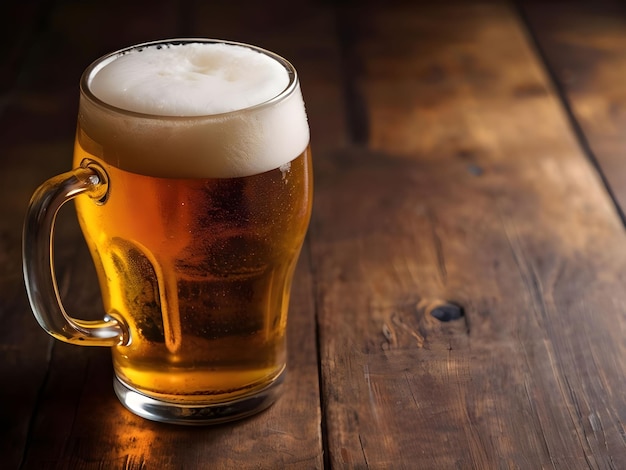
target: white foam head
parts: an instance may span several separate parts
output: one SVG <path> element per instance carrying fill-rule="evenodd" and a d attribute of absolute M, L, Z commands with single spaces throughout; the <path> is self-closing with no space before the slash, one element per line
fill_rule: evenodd
<path fill-rule="evenodd" d="M 94 64 L 86 71 L 82 84 L 83 91 L 79 120 L 83 141 L 99 147 L 97 154 L 107 161 L 123 169 L 147 175 L 171 177 L 232 177 L 252 175 L 276 168 L 287 163 L 304 151 L 309 141 L 309 132 L 300 88 L 294 70 L 286 61 L 259 49 L 239 44 L 196 40 L 147 44 L 116 53 Z"/>

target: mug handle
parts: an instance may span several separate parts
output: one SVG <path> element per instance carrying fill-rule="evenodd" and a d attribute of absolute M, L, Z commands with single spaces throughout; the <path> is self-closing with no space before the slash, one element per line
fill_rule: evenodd
<path fill-rule="evenodd" d="M 128 327 L 120 316 L 107 313 L 103 320 L 91 321 L 76 319 L 68 315 L 63 307 L 57 284 L 53 262 L 53 247 L 54 225 L 57 214 L 62 205 L 79 195 L 84 193 L 90 196 L 96 204 L 103 204 L 106 200 L 109 185 L 107 174 L 101 166 L 91 160 L 84 160 L 80 167 L 49 179 L 36 190 L 32 197 L 28 208 L 23 231 L 23 272 L 29 300 L 35 317 L 42 328 L 55 338 L 69 343 L 82 345 L 115 346 L 130 344 L 130 335 Z"/>

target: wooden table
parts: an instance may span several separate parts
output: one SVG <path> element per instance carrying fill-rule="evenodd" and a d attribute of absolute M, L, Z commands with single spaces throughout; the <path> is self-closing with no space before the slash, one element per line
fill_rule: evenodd
<path fill-rule="evenodd" d="M 541 469 L 626 469 L 626 9 L 617 2 L 421 2 L 236 0 L 231 2 L 30 0 L 13 2 L 2 18 L 0 161 L 0 377 L 0 466 L 4 469 L 283 469 Z M 175 36 L 219 37 L 258 44 L 288 57 L 299 70 L 311 125 L 315 172 L 315 201 L 311 226 L 295 280 L 289 323 L 289 372 L 284 397 L 265 413 L 241 422 L 214 427 L 190 428 L 147 422 L 124 410 L 113 394 L 110 355 L 106 349 L 76 347 L 52 340 L 38 327 L 28 308 L 21 272 L 21 224 L 29 196 L 41 181 L 70 167 L 80 72 L 99 55 L 137 42 Z M 58 229 L 56 266 L 68 310 L 89 315 L 101 309 L 94 271 L 71 210 L 65 210 Z"/>

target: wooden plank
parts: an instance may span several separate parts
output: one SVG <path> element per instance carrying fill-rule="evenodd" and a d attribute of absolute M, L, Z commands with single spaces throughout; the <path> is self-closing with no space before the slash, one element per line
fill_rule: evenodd
<path fill-rule="evenodd" d="M 550 3 L 527 1 L 521 2 L 522 10 L 538 48 L 545 57 L 558 87 L 565 99 L 567 107 L 590 155 L 596 162 L 608 184 L 622 213 L 626 213 L 626 167 L 624 156 L 626 145 L 626 92 L 623 85 L 623 79 L 626 68 L 626 13 L 622 2 L 603 0 L 595 2 L 576 1 L 565 3 Z"/>
<path fill-rule="evenodd" d="M 233 6 L 214 16 L 198 2 L 92 2 L 58 1 L 47 20 L 48 27 L 26 60 L 23 80 L 3 122 L 0 144 L 4 161 L 0 184 L 3 208 L 3 237 L 2 256 L 10 256 L 11 265 L 2 265 L 12 277 L 4 282 L 0 299 L 3 317 L 13 329 L 3 332 L 2 347 L 14 348 L 17 359 L 1 364 L 3 376 L 19 380 L 17 405 L 2 410 L 15 426 L 3 430 L 3 438 L 19 426 L 20 433 L 7 443 L 16 445 L 14 463 L 23 458 L 21 468 L 201 468 L 209 464 L 217 468 L 322 468 L 322 454 L 317 358 L 310 264 L 306 249 L 296 272 L 289 326 L 289 370 L 284 394 L 277 404 L 262 414 L 238 423 L 198 429 L 164 425 L 143 420 L 124 410 L 113 394 L 109 351 L 102 349 L 82 348 L 51 341 L 35 323 L 28 310 L 19 272 L 20 231 L 24 208 L 33 189 L 46 178 L 70 168 L 80 73 L 89 62 L 105 52 L 134 43 L 165 37 L 205 35 L 214 27 L 226 30 L 233 39 L 247 40 L 239 22 L 257 17 L 259 9 L 251 3 L 245 12 Z M 92 269 L 85 270 L 91 263 L 72 215 L 67 211 L 59 225 L 56 265 L 65 290 L 68 310 L 79 316 L 89 316 L 90 306 L 98 310 L 99 294 Z M 273 34 L 275 43 L 288 43 L 291 36 L 312 42 L 303 33 L 295 34 L 296 23 Z M 299 55 L 303 59 L 323 53 L 329 42 L 323 42 Z M 333 19 L 323 9 L 315 21 L 323 27 Z M 324 92 L 323 85 L 308 88 L 313 98 Z M 332 116 L 318 128 L 322 129 L 336 121 Z M 4 391 L 15 402 L 14 392 Z"/>
<path fill-rule="evenodd" d="M 352 63 L 360 66 L 352 84 L 367 110 L 365 143 L 318 162 L 316 205 L 311 235 L 318 301 L 323 393 L 328 431 L 329 457 L 332 468 L 618 468 L 626 459 L 625 427 L 626 353 L 623 278 L 626 273 L 625 232 L 598 175 L 583 154 L 542 65 L 534 54 L 515 10 L 507 2 L 445 2 L 436 4 L 346 6 L 342 18 L 350 24 Z M 432 314 L 445 319 L 447 313 L 457 320 L 439 322 Z"/>

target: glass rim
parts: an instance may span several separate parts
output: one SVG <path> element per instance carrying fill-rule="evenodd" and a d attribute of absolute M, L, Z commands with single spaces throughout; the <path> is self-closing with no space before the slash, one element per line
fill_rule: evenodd
<path fill-rule="evenodd" d="M 80 81 L 80 94 L 94 104 L 111 112 L 146 119 L 173 120 L 202 120 L 226 117 L 257 110 L 275 105 L 285 100 L 297 90 L 299 85 L 299 79 L 295 68 L 288 60 L 276 53 L 255 45 L 228 40 L 205 38 L 174 38 L 170 39 L 163 39 L 136 44 L 108 53 L 93 61 L 83 72 Z M 263 102 L 243 108 L 227 112 L 191 115 L 171 115 L 139 112 L 113 105 L 101 99 L 94 94 L 90 87 L 92 79 L 103 67 L 129 52 L 162 45 L 181 45 L 194 43 L 209 44 L 224 44 L 245 47 L 263 54 L 275 60 L 283 66 L 288 73 L 289 81 L 286 87 L 271 98 Z"/>

